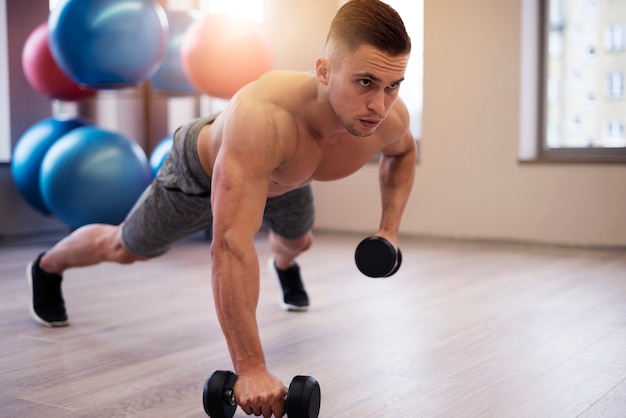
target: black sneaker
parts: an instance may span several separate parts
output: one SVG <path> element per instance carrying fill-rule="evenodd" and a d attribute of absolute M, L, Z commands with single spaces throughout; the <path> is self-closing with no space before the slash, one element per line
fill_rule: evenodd
<path fill-rule="evenodd" d="M 278 269 L 275 264 L 275 259 L 271 258 L 269 261 L 269 269 L 280 282 L 283 292 L 283 300 L 281 303 L 281 307 L 288 311 L 307 311 L 309 306 L 309 298 L 304 288 L 300 274 L 299 266 L 295 264 L 287 270 Z"/>
<path fill-rule="evenodd" d="M 32 296 L 30 300 L 30 308 L 31 316 L 39 323 L 48 327 L 61 327 L 69 325 L 61 289 L 62 276 L 55 274 L 47 273 L 39 267 L 39 261 L 43 255 L 42 252 L 35 261 L 28 264 L 26 272 L 27 278 Z"/>

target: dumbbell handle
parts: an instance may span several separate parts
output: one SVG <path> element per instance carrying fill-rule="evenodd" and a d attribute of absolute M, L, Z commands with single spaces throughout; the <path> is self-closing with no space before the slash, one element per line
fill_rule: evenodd
<path fill-rule="evenodd" d="M 236 406 L 236 401 L 234 391 L 233 389 L 226 389 L 224 395 L 228 400 L 231 406 Z"/>
<path fill-rule="evenodd" d="M 229 402 L 231 406 L 235 406 L 237 405 L 235 397 L 234 390 L 232 389 L 227 389 L 226 391 L 225 389 L 224 395 Z M 284 398 L 285 401 L 287 401 L 288 397 L 288 395 L 289 394 L 285 393 Z"/>

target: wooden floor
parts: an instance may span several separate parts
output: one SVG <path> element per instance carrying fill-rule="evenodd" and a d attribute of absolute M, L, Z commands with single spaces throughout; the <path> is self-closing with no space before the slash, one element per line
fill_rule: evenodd
<path fill-rule="evenodd" d="M 404 266 L 394 278 L 373 280 L 360 275 L 353 263 L 353 251 L 361 236 L 318 235 L 315 247 L 299 260 L 312 301 L 311 311 L 303 314 L 285 313 L 278 308 L 279 288 L 267 272 L 268 244 L 262 235 L 258 239 L 262 284 L 258 314 L 269 367 L 287 384 L 294 374 L 310 374 L 319 380 L 322 388 L 321 417 L 626 417 L 626 253 L 403 240 Z M 0 247 L 0 417 L 205 417 L 200 399 L 205 378 L 215 369 L 231 369 L 226 347 L 215 316 L 210 286 L 210 260 L 208 244 L 197 236 L 178 244 L 162 258 L 130 266 L 108 264 L 68 271 L 63 289 L 72 326 L 62 329 L 46 329 L 35 324 L 28 315 L 24 266 L 47 246 L 29 245 Z M 236 417 L 246 416 L 238 409 Z"/>

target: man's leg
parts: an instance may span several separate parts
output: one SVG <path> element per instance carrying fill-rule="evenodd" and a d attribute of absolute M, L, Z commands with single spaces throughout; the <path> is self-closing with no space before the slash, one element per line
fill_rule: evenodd
<path fill-rule="evenodd" d="M 307 232 L 303 237 L 291 240 L 284 238 L 270 230 L 269 239 L 270 247 L 275 256 L 276 266 L 281 269 L 287 269 L 294 265 L 296 258 L 311 247 L 313 243 L 313 235 L 311 231 Z"/>
<path fill-rule="evenodd" d="M 117 226 L 101 224 L 93 224 L 81 227 L 59 242 L 41 257 L 39 265 L 44 271 L 60 275 L 68 268 L 94 265 L 104 261 L 108 261 L 126 264 L 146 259 L 128 252 L 121 241 L 121 226 Z"/>
<path fill-rule="evenodd" d="M 313 233 L 310 231 L 300 238 L 294 239 L 287 239 L 270 230 L 269 239 L 270 247 L 275 256 L 270 261 L 269 268 L 271 272 L 275 274 L 281 285 L 283 292 L 283 300 L 281 305 L 285 310 L 292 311 L 308 311 L 309 299 L 301 279 L 299 267 L 295 260 L 299 255 L 310 248 L 313 242 Z"/>
<path fill-rule="evenodd" d="M 45 326 L 56 327 L 68 325 L 67 316 L 61 289 L 62 275 L 67 268 L 95 265 L 103 261 L 108 261 L 128 264 L 145 258 L 134 255 L 125 249 L 121 239 L 121 227 L 117 226 L 98 224 L 83 226 L 76 230 L 28 265 L 27 270 L 27 276 L 32 294 L 30 308 L 31 314 L 36 321 Z"/>
<path fill-rule="evenodd" d="M 197 140 L 201 130 L 216 118 L 212 117 L 194 120 L 176 131 L 174 143 L 155 181 L 141 195 L 122 224 L 118 226 L 94 224 L 83 227 L 75 231 L 29 265 L 27 275 L 32 290 L 31 311 L 34 319 L 46 326 L 67 326 L 67 317 L 61 290 L 62 273 L 68 268 L 93 265 L 105 261 L 126 264 L 162 255 L 175 242 L 185 236 L 207 228 L 212 224 L 210 201 L 211 179 L 203 170 L 197 154 Z"/>

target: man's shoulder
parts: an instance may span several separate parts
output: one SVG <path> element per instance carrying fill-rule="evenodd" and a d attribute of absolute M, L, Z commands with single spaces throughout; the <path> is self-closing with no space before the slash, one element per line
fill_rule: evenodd
<path fill-rule="evenodd" d="M 309 74 L 291 71 L 273 71 L 264 75 L 256 81 L 250 84 L 243 89 L 234 97 L 230 106 L 229 117 L 239 122 L 254 124 L 264 124 L 269 123 L 278 126 L 288 125 L 295 122 L 298 118 L 298 114 L 308 99 L 310 101 L 311 79 Z"/>
<path fill-rule="evenodd" d="M 410 118 L 408 110 L 402 99 L 398 99 L 390 110 L 385 121 L 381 126 L 382 130 L 384 130 L 386 134 L 394 133 L 400 135 L 410 129 Z"/>
<path fill-rule="evenodd" d="M 259 133 L 264 132 L 269 134 L 284 130 L 295 124 L 295 115 L 286 107 L 277 102 L 266 100 L 261 100 L 254 98 L 250 100 L 241 99 L 226 115 L 226 125 L 232 127 L 245 127 L 248 132 L 255 131 Z"/>
<path fill-rule="evenodd" d="M 243 101 L 253 103 L 258 106 L 266 106 L 282 108 L 288 110 L 300 107 L 305 101 L 310 100 L 311 95 L 315 92 L 314 74 L 303 72 L 277 70 L 268 72 L 255 81 L 244 87 L 236 96 Z"/>

